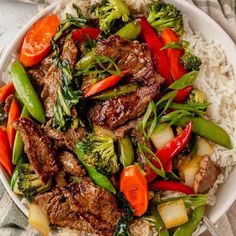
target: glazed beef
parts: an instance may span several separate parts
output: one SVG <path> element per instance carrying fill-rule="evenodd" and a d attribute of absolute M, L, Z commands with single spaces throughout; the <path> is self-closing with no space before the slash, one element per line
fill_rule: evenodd
<path fill-rule="evenodd" d="M 141 44 L 137 41 L 133 41 L 122 39 L 117 35 L 113 35 L 106 39 L 100 39 L 97 44 L 96 51 L 96 55 L 103 55 L 114 59 L 118 66 L 122 70 L 129 70 L 130 76 L 126 78 L 127 82 L 134 83 L 139 83 L 142 85 L 150 85 L 154 83 L 154 71 L 153 64 L 150 52 L 146 44 Z"/>
<path fill-rule="evenodd" d="M 94 124 L 107 127 L 107 128 L 114 129 L 124 124 L 128 121 L 140 116 L 145 112 L 146 108 L 150 102 L 156 95 L 159 91 L 159 84 L 153 84 L 155 85 L 142 87 L 136 91 L 130 94 L 122 96 L 102 102 L 95 105 L 89 112 L 89 116 Z"/>
<path fill-rule="evenodd" d="M 65 187 L 58 188 L 54 188 L 51 192 L 42 194 L 37 196 L 35 200 L 37 204 L 39 204 L 47 215 L 48 215 L 51 222 L 52 223 L 62 227 L 68 227 L 79 230 L 83 230 L 87 232 L 93 233 L 97 233 L 99 235 L 104 235 L 108 236 L 113 234 L 115 227 L 118 221 L 122 215 L 121 211 L 118 209 L 115 197 L 110 193 L 103 189 L 95 185 L 90 179 L 86 178 L 81 178 L 80 183 L 72 183 Z"/>
<path fill-rule="evenodd" d="M 42 181 L 46 183 L 50 177 L 54 176 L 59 170 L 58 165 L 56 158 L 56 152 L 51 142 L 48 138 L 36 124 L 31 120 L 27 118 L 20 118 L 14 122 L 15 129 L 19 131 L 21 135 L 24 145 L 25 151 L 33 168 L 38 175 Z"/>

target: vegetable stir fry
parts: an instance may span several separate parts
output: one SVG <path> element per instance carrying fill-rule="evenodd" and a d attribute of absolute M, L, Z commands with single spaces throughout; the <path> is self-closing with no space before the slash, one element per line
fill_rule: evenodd
<path fill-rule="evenodd" d="M 29 222 L 46 236 L 49 232 L 50 224 L 63 228 L 69 228 L 98 235 L 136 235 L 131 233 L 134 222 L 149 222 L 151 226 L 149 235 L 174 236 L 191 236 L 203 217 L 207 199 L 206 194 L 212 187 L 222 169 L 211 160 L 215 143 L 231 150 L 232 146 L 230 138 L 226 131 L 207 117 L 207 109 L 210 104 L 204 92 L 194 88 L 202 62 L 198 56 L 193 54 L 187 41 L 183 38 L 184 28 L 182 14 L 175 6 L 158 0 L 148 6 L 147 16 L 135 17 L 123 0 L 104 0 L 90 8 L 95 13 L 96 19 L 85 17 L 77 5 L 72 5 L 77 16 L 67 14 L 63 21 L 55 14 L 44 17 L 34 24 L 27 33 L 22 44 L 19 57 L 11 67 L 12 82 L 0 87 L 0 162 L 11 178 L 10 184 L 13 191 L 27 199 L 31 203 L 30 208 Z"/>

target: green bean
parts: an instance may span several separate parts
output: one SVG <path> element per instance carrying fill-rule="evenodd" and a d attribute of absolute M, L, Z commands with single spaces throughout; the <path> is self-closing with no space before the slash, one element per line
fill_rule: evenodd
<path fill-rule="evenodd" d="M 134 160 L 134 152 L 132 144 L 128 135 L 127 135 L 124 137 L 119 139 L 119 147 L 120 157 L 119 155 L 120 163 L 125 167 L 126 167 L 133 164 Z"/>
<path fill-rule="evenodd" d="M 116 33 L 118 35 L 122 38 L 132 40 L 136 39 L 139 35 L 141 31 L 141 28 L 139 23 L 135 21 L 133 22 L 131 22 L 127 24 Z"/>

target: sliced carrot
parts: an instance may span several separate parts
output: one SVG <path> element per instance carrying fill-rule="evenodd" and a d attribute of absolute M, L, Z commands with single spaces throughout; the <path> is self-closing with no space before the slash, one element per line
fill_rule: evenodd
<path fill-rule="evenodd" d="M 132 166 L 125 167 L 122 172 L 121 174 L 120 185 L 120 191 L 124 193 L 123 194 L 134 210 L 136 216 L 142 216 L 146 211 L 148 207 L 148 189 L 147 182 L 145 177 L 142 173 L 138 165 L 130 165 Z"/>
<path fill-rule="evenodd" d="M 53 14 L 42 18 L 35 23 L 28 31 L 25 36 L 21 50 L 20 55 L 20 60 L 25 67 L 29 67 L 34 65 L 41 61 L 49 52 L 51 48 L 51 46 L 50 42 L 57 31 L 58 28 L 60 24 L 60 21 L 57 15 Z"/>
<path fill-rule="evenodd" d="M 14 86 L 12 82 L 10 83 L 9 83 L 0 88 L 0 102 L 4 102 L 8 96 L 14 92 Z"/>
<path fill-rule="evenodd" d="M 121 79 L 121 78 L 127 74 L 128 74 L 128 71 L 124 71 L 123 70 L 122 75 L 112 75 L 107 78 L 104 79 L 91 85 L 86 91 L 84 97 L 89 97 L 95 94 L 107 89 L 116 85 Z"/>
<path fill-rule="evenodd" d="M 11 151 L 8 140 L 7 134 L 5 130 L 1 127 L 0 128 L 0 162 L 5 169 L 6 169 L 7 173 L 11 176 L 13 171 L 13 166 L 11 160 Z"/>
<path fill-rule="evenodd" d="M 8 116 L 7 129 L 7 134 L 10 147 L 12 149 L 13 147 L 16 131 L 13 126 L 14 121 L 20 117 L 20 107 L 18 103 L 14 97 L 13 99 L 10 108 Z"/>

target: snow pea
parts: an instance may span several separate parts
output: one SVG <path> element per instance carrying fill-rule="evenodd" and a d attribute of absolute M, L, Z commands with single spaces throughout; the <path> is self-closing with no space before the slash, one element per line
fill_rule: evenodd
<path fill-rule="evenodd" d="M 99 172 L 92 166 L 86 163 L 83 159 L 84 151 L 80 148 L 78 147 L 77 146 L 75 151 L 78 158 L 81 163 L 85 168 L 86 169 L 88 174 L 93 181 L 99 186 L 100 186 L 104 188 L 110 192 L 114 194 L 116 193 L 116 190 L 109 179 L 104 175 Z"/>
<path fill-rule="evenodd" d="M 24 68 L 20 62 L 21 61 L 17 61 L 12 65 L 11 70 L 11 75 L 12 79 L 15 89 L 24 105 L 32 116 L 34 118 L 38 121 L 42 123 L 45 123 L 46 121 L 43 108 L 39 98 L 33 87 L 27 74 Z"/>
<path fill-rule="evenodd" d="M 91 97 L 91 99 L 95 100 L 99 100 L 103 101 L 106 100 L 120 96 L 136 91 L 138 89 L 138 85 L 134 85 L 136 84 L 132 85 L 126 85 L 120 86 L 116 88 L 103 92 L 95 96 Z"/>
<path fill-rule="evenodd" d="M 194 210 L 193 211 L 191 216 L 188 222 L 178 227 L 173 236 L 192 236 L 193 233 L 199 224 L 204 214 L 205 210 L 205 206 L 200 206 L 202 207 L 199 207 Z"/>
<path fill-rule="evenodd" d="M 132 144 L 130 139 L 128 135 L 124 136 L 124 137 L 119 139 L 119 147 L 120 157 L 119 155 L 120 163 L 125 167 L 126 167 L 133 164 L 134 160 L 134 152 Z"/>
<path fill-rule="evenodd" d="M 141 31 L 141 28 L 139 22 L 135 21 L 133 22 L 131 22 L 127 24 L 119 30 L 116 34 L 120 36 L 122 38 L 132 40 L 136 39 L 139 35 Z"/>
<path fill-rule="evenodd" d="M 13 147 L 12 159 L 12 163 L 15 165 L 19 163 L 18 162 L 22 159 L 23 155 L 23 153 L 24 145 L 19 131 L 17 131 L 16 134 Z M 20 118 L 21 117 L 29 117 L 30 115 L 28 111 L 25 106 L 24 106 L 22 110 Z"/>
<path fill-rule="evenodd" d="M 201 117 L 193 117 L 185 116 L 178 120 L 175 124 L 178 126 L 185 127 L 185 126 L 191 119 L 192 123 L 192 132 L 215 143 L 220 145 L 229 149 L 232 149 L 232 144 L 229 136 L 225 130 L 216 124 L 209 120 L 207 120 Z"/>

